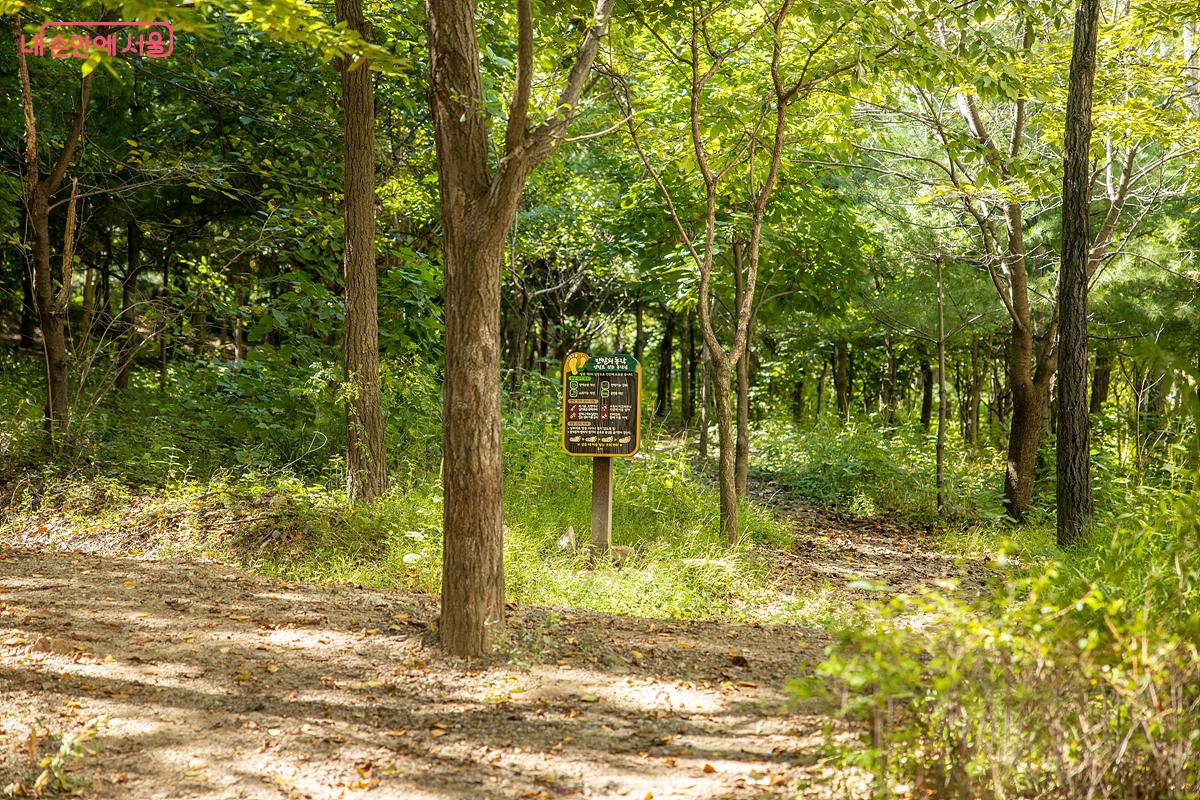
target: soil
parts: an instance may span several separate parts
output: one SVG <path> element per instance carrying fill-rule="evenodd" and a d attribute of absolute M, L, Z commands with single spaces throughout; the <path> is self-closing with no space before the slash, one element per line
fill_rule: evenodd
<path fill-rule="evenodd" d="M 575 610 L 510 605 L 508 650 L 484 661 L 447 658 L 436 646 L 437 599 L 426 594 L 275 581 L 206 561 L 117 557 L 109 553 L 31 547 L 19 538 L 0 553 L 0 793 L 35 795 L 57 776 L 39 762 L 62 749 L 65 789 L 87 798 L 535 798 L 733 798 L 848 797 L 862 790 L 851 774 L 829 768 L 822 759 L 824 737 L 846 733 L 818 708 L 789 706 L 786 683 L 820 657 L 829 637 L 821 630 L 789 626 L 645 619 Z M 920 535 L 905 527 L 853 522 L 797 507 L 797 551 L 788 565 L 790 585 L 802 588 L 858 576 L 899 588 L 973 570 L 924 548 Z"/>

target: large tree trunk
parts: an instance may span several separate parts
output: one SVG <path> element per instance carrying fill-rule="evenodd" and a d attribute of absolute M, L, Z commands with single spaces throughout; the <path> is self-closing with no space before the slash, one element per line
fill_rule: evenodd
<path fill-rule="evenodd" d="M 446 338 L 445 343 L 443 410 L 443 573 L 440 635 L 443 646 L 454 655 L 475 656 L 487 653 L 504 633 L 504 598 L 500 416 L 500 272 L 506 230 L 516 210 L 521 192 L 532 170 L 560 144 L 583 90 L 611 12 L 613 0 L 601 0 L 551 117 L 535 127 L 528 124 L 534 64 L 531 0 L 517 0 L 518 43 L 516 81 L 501 154 L 493 176 L 475 27 L 475 3 L 458 0 L 426 0 L 430 82 L 444 245 Z"/>
<path fill-rule="evenodd" d="M 1058 427 L 1056 433 L 1056 466 L 1057 544 L 1066 547 L 1080 540 L 1090 524 L 1092 512 L 1088 403 L 1088 381 L 1087 314 L 1089 277 L 1090 147 L 1092 127 L 1092 90 L 1095 76 L 1100 0 L 1081 0 L 1076 16 L 1065 125 L 1062 227 L 1062 251 L 1059 291 Z"/>
<path fill-rule="evenodd" d="M 374 153 L 375 125 L 373 90 L 369 63 L 353 65 L 343 58 L 341 68 L 344 121 L 344 278 L 345 282 L 344 321 L 344 379 L 346 383 L 347 470 L 347 492 L 350 502 L 368 502 L 380 496 L 387 488 L 387 464 L 382 417 L 378 333 L 377 280 L 375 245 L 375 164 Z M 361 0 L 336 0 L 336 17 L 368 40 L 371 31 L 363 16 Z"/>

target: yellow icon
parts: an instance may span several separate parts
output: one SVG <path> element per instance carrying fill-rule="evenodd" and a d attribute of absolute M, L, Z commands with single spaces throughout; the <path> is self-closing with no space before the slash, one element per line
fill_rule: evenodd
<path fill-rule="evenodd" d="M 565 375 L 575 375 L 583 368 L 589 358 L 588 354 L 580 352 L 573 352 L 564 359 L 563 371 Z"/>

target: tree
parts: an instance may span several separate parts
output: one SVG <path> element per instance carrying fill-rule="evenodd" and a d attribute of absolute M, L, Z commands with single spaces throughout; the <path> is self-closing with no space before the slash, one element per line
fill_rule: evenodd
<path fill-rule="evenodd" d="M 346 56 L 340 60 L 344 119 L 344 172 L 345 234 L 344 255 L 345 303 L 343 361 L 347 435 L 347 493 L 351 502 L 367 502 L 380 496 L 387 487 L 387 465 L 382 417 L 379 363 L 377 280 L 375 257 L 375 126 L 374 101 L 369 61 L 365 57 L 354 61 Z M 369 27 L 363 16 L 361 0 L 336 0 L 337 21 L 344 21 L 366 41 L 369 37 Z"/>
<path fill-rule="evenodd" d="M 488 653 L 503 630 L 504 610 L 501 453 L 500 448 L 500 272 L 505 237 L 523 187 L 534 168 L 561 144 L 583 91 L 615 0 L 600 0 L 570 71 L 547 119 L 530 126 L 534 57 L 532 0 L 517 0 L 517 58 L 515 83 L 499 161 L 492 169 L 475 21 L 475 3 L 458 0 L 426 0 L 431 87 L 444 244 L 446 334 L 445 338 L 443 464 L 443 577 L 440 633 L 443 647 L 454 655 L 473 656 Z"/>
<path fill-rule="evenodd" d="M 1057 543 L 1064 547 L 1078 541 L 1088 526 L 1092 511 L 1089 434 L 1087 317 L 1090 251 L 1089 219 L 1091 204 L 1090 150 L 1092 127 L 1092 96 L 1096 70 L 1096 55 L 1100 8 L 1100 0 L 1081 0 L 1076 16 L 1065 123 L 1062 226 L 1062 255 L 1059 284 L 1059 356 L 1057 452 Z"/>
<path fill-rule="evenodd" d="M 43 339 L 47 376 L 46 419 L 53 442 L 66 433 L 69 421 L 69 407 L 65 321 L 70 294 L 75 231 L 77 187 L 73 187 L 68 203 L 62 259 L 62 278 L 59 290 L 55 290 L 51 264 L 50 225 L 51 201 L 60 188 L 81 139 L 90 96 L 93 72 L 81 77 L 80 91 L 62 147 L 48 175 L 41 176 L 36 117 L 28 65 L 21 41 L 21 28 L 18 15 L 14 15 L 11 22 L 13 42 L 18 54 L 18 71 L 25 125 L 25 150 L 22 168 L 23 196 L 29 227 L 33 259 L 33 289 Z"/>

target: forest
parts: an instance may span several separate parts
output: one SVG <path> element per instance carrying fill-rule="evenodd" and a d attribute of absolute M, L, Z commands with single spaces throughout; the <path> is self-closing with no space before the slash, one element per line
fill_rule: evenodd
<path fill-rule="evenodd" d="M 1200 8 L 1194 0 L 196 0 L 183 1 L 0 0 L 0 685 L 0 796 L 112 798 L 661 798 L 1200 798 Z"/>

